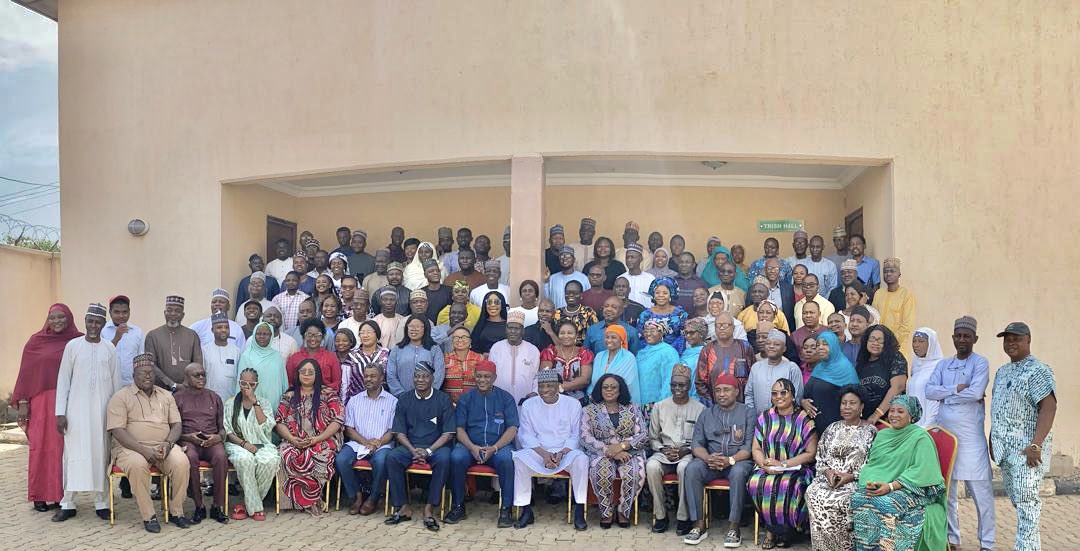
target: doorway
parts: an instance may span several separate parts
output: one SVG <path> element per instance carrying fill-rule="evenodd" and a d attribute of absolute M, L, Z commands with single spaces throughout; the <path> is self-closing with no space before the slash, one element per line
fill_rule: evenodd
<path fill-rule="evenodd" d="M 267 215 L 266 220 L 266 259 L 268 260 L 276 257 L 274 246 L 277 241 L 281 239 L 287 240 L 295 252 L 297 233 L 297 223 L 290 221 Z"/>

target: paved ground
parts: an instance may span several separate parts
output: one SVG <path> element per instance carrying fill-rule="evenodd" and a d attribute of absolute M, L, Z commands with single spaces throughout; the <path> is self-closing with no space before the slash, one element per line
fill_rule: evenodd
<path fill-rule="evenodd" d="M 340 549 L 346 544 L 361 544 L 366 551 L 414 549 L 429 551 L 502 551 L 508 547 L 555 547 L 658 550 L 689 549 L 671 532 L 658 536 L 649 532 L 644 514 L 640 526 L 624 529 L 599 530 L 595 509 L 590 512 L 591 527 L 585 532 L 576 532 L 564 522 L 563 511 L 556 506 L 538 505 L 538 523 L 526 530 L 498 529 L 494 526 L 496 507 L 485 504 L 470 504 L 470 517 L 457 526 L 445 526 L 437 535 L 426 531 L 418 520 L 394 527 L 383 526 L 381 517 L 348 516 L 343 510 L 315 519 L 302 512 L 283 512 L 279 517 L 271 514 L 266 522 L 242 521 L 221 525 L 209 521 L 185 531 L 166 524 L 159 535 L 147 534 L 141 527 L 133 500 L 122 500 L 117 492 L 117 524 L 111 527 L 92 514 L 92 504 L 80 499 L 80 515 L 60 526 L 49 521 L 50 513 L 35 513 L 25 499 L 26 447 L 0 444 L 0 508 L 9 512 L 0 523 L 0 547 L 34 550 L 81 550 L 124 549 L 128 551 L 173 549 L 246 550 Z M 1062 496 L 1046 499 L 1043 512 L 1043 549 L 1050 551 L 1080 549 L 1080 526 L 1075 522 L 1080 496 Z M 1007 499 L 997 499 L 998 549 L 1011 549 L 1015 514 Z M 971 500 L 962 500 L 962 522 L 967 549 L 978 550 L 971 542 L 974 528 L 974 508 Z M 701 548 L 718 550 L 719 532 L 715 530 Z M 757 548 L 749 542 L 750 530 L 744 529 L 744 548 Z"/>

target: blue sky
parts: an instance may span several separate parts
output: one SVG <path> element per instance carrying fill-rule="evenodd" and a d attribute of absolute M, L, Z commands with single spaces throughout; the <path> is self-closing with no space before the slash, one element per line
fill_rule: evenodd
<path fill-rule="evenodd" d="M 11 178 L 39 184 L 56 184 L 58 179 L 57 32 L 57 25 L 54 21 L 6 0 L 0 0 L 0 177 Z M 0 213 L 38 224 L 59 227 L 59 193 L 57 189 L 23 185 L 0 179 Z"/>

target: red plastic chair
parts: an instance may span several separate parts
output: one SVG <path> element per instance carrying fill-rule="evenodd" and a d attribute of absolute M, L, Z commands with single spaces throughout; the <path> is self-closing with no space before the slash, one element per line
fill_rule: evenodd
<path fill-rule="evenodd" d="M 943 477 L 945 481 L 945 488 L 949 486 L 958 450 L 958 440 L 956 436 L 946 429 L 937 425 L 933 425 L 927 429 L 937 449 L 939 463 Z"/>

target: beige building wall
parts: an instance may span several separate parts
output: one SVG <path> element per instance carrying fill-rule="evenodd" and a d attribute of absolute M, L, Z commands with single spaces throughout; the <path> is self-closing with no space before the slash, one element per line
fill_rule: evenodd
<path fill-rule="evenodd" d="M 979 317 L 983 338 L 977 349 L 998 365 L 1006 359 L 992 333 L 1012 319 L 1025 319 L 1033 326 L 1035 353 L 1057 368 L 1062 421 L 1080 416 L 1080 377 L 1072 372 L 1069 323 L 1080 304 L 1075 294 L 1061 292 L 1062 273 L 1080 264 L 1073 200 L 1080 171 L 1080 71 L 1075 54 L 1080 48 L 1080 3 L 1043 1 L 918 3 L 877 0 L 783 3 L 690 1 L 682 4 L 610 1 L 545 3 L 477 1 L 464 11 L 455 3 L 324 0 L 317 8 L 307 2 L 86 0 L 60 3 L 60 139 L 65 258 L 63 298 L 78 305 L 122 289 L 135 297 L 136 322 L 151 327 L 144 315 L 170 291 L 200 296 L 237 273 L 223 266 L 222 181 L 263 175 L 530 153 L 648 152 L 699 153 L 710 158 L 775 156 L 892 159 L 892 213 L 897 223 L 890 252 L 904 258 L 905 279 L 919 298 L 918 321 L 944 331 L 965 311 Z M 1075 455 L 1080 451 L 1080 424 L 1057 424 L 1056 448 Z M 126 235 L 125 224 L 135 215 L 149 220 L 152 232 L 140 240 Z"/>
<path fill-rule="evenodd" d="M 13 388 L 18 375 L 23 347 L 31 334 L 40 330 L 44 326 L 50 305 L 58 302 L 60 275 L 60 254 L 4 245 L 0 245 L 0 280 L 5 283 L 0 288 L 0 304 L 4 305 L 4 315 L 0 315 L 0 398 L 6 398 Z M 84 329 L 83 317 L 88 304 L 70 303 L 77 327 Z"/>
<path fill-rule="evenodd" d="M 845 188 L 843 195 L 844 213 L 838 220 L 860 208 L 863 208 L 863 232 L 867 242 L 867 254 L 883 259 L 893 255 L 895 230 L 892 195 L 891 166 L 887 165 L 868 168 Z M 835 254 L 835 249 L 832 244 L 831 233 L 825 234 L 827 254 Z M 908 229 L 905 222 L 903 230 Z"/>

